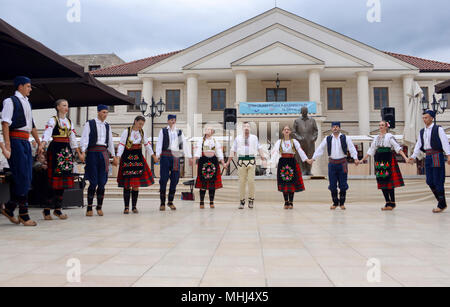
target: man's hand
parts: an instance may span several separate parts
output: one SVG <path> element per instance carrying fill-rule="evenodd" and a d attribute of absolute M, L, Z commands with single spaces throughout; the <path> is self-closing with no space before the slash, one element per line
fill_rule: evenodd
<path fill-rule="evenodd" d="M 39 155 L 43 153 L 44 151 L 45 145 L 46 147 L 46 142 L 42 141 L 44 142 L 41 142 L 38 148 L 37 154 Z"/>
<path fill-rule="evenodd" d="M 117 167 L 119 163 L 119 161 L 118 157 L 114 157 L 113 160 L 113 164 L 112 162 L 113 166 L 116 166 Z"/>
<path fill-rule="evenodd" d="M 307 159 L 306 162 L 311 165 L 313 165 L 314 162 L 316 162 L 312 159 Z"/>
<path fill-rule="evenodd" d="M 447 162 L 450 166 L 450 155 L 448 155 L 447 158 L 448 160 Z"/>
<path fill-rule="evenodd" d="M 82 163 L 85 163 L 85 153 L 80 153 L 79 158 Z"/>
<path fill-rule="evenodd" d="M 7 158 L 5 159 L 10 159 L 11 155 L 11 152 L 7 150 L 6 149 L 3 153 L 3 155 Z"/>
<path fill-rule="evenodd" d="M 411 158 L 410 157 L 407 161 L 407 163 L 411 164 L 411 165 L 415 163 L 415 159 Z"/>
<path fill-rule="evenodd" d="M 355 165 L 358 166 L 361 164 L 361 160 L 360 162 L 358 159 L 354 161 Z"/>

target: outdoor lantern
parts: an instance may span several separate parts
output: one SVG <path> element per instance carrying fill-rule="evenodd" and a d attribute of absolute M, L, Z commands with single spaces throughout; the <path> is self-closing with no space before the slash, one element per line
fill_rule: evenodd
<path fill-rule="evenodd" d="M 162 100 L 162 98 L 160 98 L 160 100 L 157 104 L 157 110 L 160 114 L 164 112 L 165 110 L 165 105 Z"/>
<path fill-rule="evenodd" d="M 151 114 L 153 115 L 157 114 L 157 105 L 156 105 L 154 100 L 152 96 Z"/>
<path fill-rule="evenodd" d="M 427 111 L 429 107 L 429 104 L 424 95 L 421 102 L 422 106 L 422 109 L 425 113 L 426 109 Z"/>
<path fill-rule="evenodd" d="M 142 114 L 146 114 L 145 113 L 147 109 L 148 105 L 143 98 L 142 101 L 139 105 L 140 110 Z"/>
<path fill-rule="evenodd" d="M 280 84 L 279 75 L 277 72 L 277 77 L 276 84 L 277 90 L 280 86 Z"/>
<path fill-rule="evenodd" d="M 433 111 L 438 112 L 439 110 L 439 103 L 438 103 L 435 95 L 433 95 L 433 100 L 432 104 L 431 102 Z"/>
<path fill-rule="evenodd" d="M 445 111 L 448 107 L 448 101 L 443 93 L 441 100 L 440 98 L 439 102 L 441 109 Z"/>

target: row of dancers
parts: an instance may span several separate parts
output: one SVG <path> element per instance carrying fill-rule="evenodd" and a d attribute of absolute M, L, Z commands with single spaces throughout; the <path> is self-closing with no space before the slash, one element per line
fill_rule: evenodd
<path fill-rule="evenodd" d="M 382 211 L 393 211 L 396 207 L 395 188 L 402 187 L 404 183 L 396 157 L 398 153 L 409 163 L 414 163 L 424 152 L 426 156 L 425 166 L 428 185 L 438 201 L 437 207 L 432 211 L 439 214 L 447 208 L 444 186 L 445 180 L 445 155 L 450 165 L 450 146 L 443 128 L 433 124 L 436 113 L 427 110 L 422 117 L 426 127 L 422 129 L 412 156 L 408 158 L 389 130 L 389 124 L 386 120 L 379 123 L 380 133 L 375 137 L 367 154 L 360 161 L 352 140 L 341 133 L 341 122 L 332 122 L 332 134 L 324 139 L 311 158 L 307 157 L 299 142 L 291 137 L 292 131 L 288 125 L 282 129 L 283 137 L 277 141 L 272 150 L 270 161 L 267 160 L 257 136 L 250 133 L 250 123 L 243 123 L 243 133 L 236 137 L 232 145 L 229 158 L 225 161 L 221 144 L 214 137 L 214 128 L 206 127 L 204 137 L 198 141 L 193 157 L 182 130 L 176 128 L 176 115 L 168 115 L 168 126 L 160 130 L 155 153 L 144 129 L 145 117 L 137 115 L 132 126 L 124 130 L 116 154 L 110 125 L 106 121 L 108 114 L 107 106 L 99 104 L 97 117 L 85 123 L 79 146 L 71 121 L 67 116 L 69 109 L 68 100 L 58 99 L 55 104 L 57 115 L 49 118 L 41 141 L 34 124 L 29 96 L 31 92 L 31 80 L 26 77 L 18 77 L 14 80 L 17 91 L 3 102 L 2 123 L 4 142 L 2 149 L 7 158 L 13 176 L 11 199 L 0 212 L 13 223 L 32 227 L 37 225 L 28 214 L 27 195 L 31 187 L 32 171 L 32 158 L 29 140 L 31 134 L 38 145 L 38 154 L 46 152 L 48 167 L 47 172 L 52 199 L 43 211 L 44 220 L 52 220 L 51 208 L 55 217 L 64 220 L 69 217 L 62 212 L 63 191 L 74 187 L 74 151 L 85 164 L 85 178 L 88 182 L 86 217 L 94 216 L 94 198 L 97 198 L 96 211 L 98 216 L 104 216 L 103 203 L 108 175 L 110 157 L 114 158 L 112 164 L 119 167 L 117 182 L 119 187 L 123 188 L 124 214 L 138 213 L 137 205 L 140 188 L 155 184 L 154 177 L 143 154 L 144 148 L 155 163 L 160 163 L 160 211 L 166 210 L 166 205 L 172 210 L 176 210 L 174 199 L 180 176 L 181 160 L 187 158 L 189 164 L 197 165 L 197 176 L 194 186 L 200 190 L 200 208 L 204 210 L 206 193 L 209 192 L 209 207 L 214 208 L 215 191 L 222 188 L 221 168 L 228 168 L 232 160 L 237 158 L 238 162 L 240 209 L 244 209 L 247 201 L 250 209 L 254 208 L 256 159 L 259 154 L 263 163 L 277 166 L 277 188 L 284 196 L 284 209 L 293 209 L 295 193 L 305 190 L 301 169 L 296 159 L 297 153 L 302 161 L 312 165 L 326 152 L 329 158 L 328 176 L 332 202 L 331 211 L 340 208 L 345 211 L 346 194 L 349 188 L 347 153 L 354 159 L 356 165 L 363 163 L 372 155 L 375 160 L 375 173 L 378 187 L 383 193 L 386 203 Z M 17 219 L 13 213 L 18 206 L 20 211 Z"/>

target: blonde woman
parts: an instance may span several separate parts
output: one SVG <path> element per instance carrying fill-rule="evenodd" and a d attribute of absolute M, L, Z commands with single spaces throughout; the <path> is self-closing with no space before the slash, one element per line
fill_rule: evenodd
<path fill-rule="evenodd" d="M 221 170 L 219 164 L 225 167 L 223 150 L 221 145 L 213 136 L 215 132 L 213 128 L 209 126 L 205 128 L 205 133 L 202 139 L 197 142 L 194 158 L 194 163 L 198 158 L 198 172 L 195 187 L 200 189 L 200 209 L 204 209 L 204 200 L 207 189 L 209 192 L 210 208 L 215 208 L 214 201 L 216 190 L 222 188 Z"/>
<path fill-rule="evenodd" d="M 402 150 L 402 146 L 398 144 L 393 135 L 389 132 L 390 124 L 386 121 L 382 120 L 379 124 L 380 133 L 374 139 L 368 152 L 362 161 L 367 161 L 368 156 L 374 156 L 375 162 L 375 172 L 378 185 L 378 189 L 382 190 L 384 196 L 386 201 L 386 206 L 381 210 L 386 211 L 390 211 L 394 210 L 396 206 L 395 193 L 395 188 L 404 186 L 404 182 L 398 164 L 395 153 L 401 154 L 405 161 L 409 160 Z"/>

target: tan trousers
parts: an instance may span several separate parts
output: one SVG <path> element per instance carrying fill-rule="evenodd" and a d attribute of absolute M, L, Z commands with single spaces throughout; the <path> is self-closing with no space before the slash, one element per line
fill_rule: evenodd
<path fill-rule="evenodd" d="M 249 193 L 248 198 L 253 199 L 255 198 L 255 175 L 256 165 L 249 165 L 247 166 L 243 165 L 238 167 L 239 173 L 240 198 L 240 200 L 245 200 L 246 198 L 246 189 L 248 183 L 248 185 Z"/>

